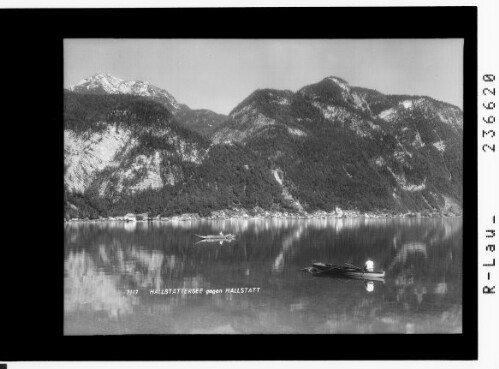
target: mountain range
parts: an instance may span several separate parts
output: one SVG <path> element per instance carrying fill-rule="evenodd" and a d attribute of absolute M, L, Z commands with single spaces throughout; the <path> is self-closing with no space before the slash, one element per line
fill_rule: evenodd
<path fill-rule="evenodd" d="M 266 89 L 255 90 L 226 116 L 206 109 L 192 109 L 178 102 L 168 91 L 143 81 L 125 81 L 107 74 L 95 74 L 64 91 L 65 217 L 91 217 L 120 215 L 130 212 L 168 216 L 184 213 L 207 215 L 216 210 L 245 208 L 304 213 L 320 210 L 332 211 L 338 208 L 359 211 L 385 211 L 395 213 L 414 211 L 461 213 L 462 185 L 463 113 L 458 107 L 426 96 L 388 95 L 370 89 L 350 86 L 345 80 L 332 76 L 303 87 L 297 91 Z"/>

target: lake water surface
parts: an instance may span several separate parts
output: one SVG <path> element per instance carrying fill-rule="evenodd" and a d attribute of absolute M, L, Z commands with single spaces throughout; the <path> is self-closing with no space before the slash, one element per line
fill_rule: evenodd
<path fill-rule="evenodd" d="M 336 333 L 462 333 L 462 218 L 398 219 L 331 219 L 255 219 L 187 222 L 151 222 L 65 223 L 65 231 L 64 330 L 67 335 L 121 334 Z M 362 266 L 368 258 L 374 261 L 376 270 L 386 271 L 384 283 L 314 276 L 300 270 L 316 261 L 340 264 L 346 262 Z M 234 242 L 200 242 L 196 234 L 216 234 L 221 231 L 238 235 Z M 173 293 L 172 289 L 204 289 L 199 294 Z M 206 290 L 219 290 L 223 293 L 206 295 Z"/>

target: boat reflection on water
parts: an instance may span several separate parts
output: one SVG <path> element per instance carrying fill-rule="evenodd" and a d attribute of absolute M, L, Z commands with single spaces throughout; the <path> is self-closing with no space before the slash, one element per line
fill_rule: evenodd
<path fill-rule="evenodd" d="M 373 292 L 374 290 L 374 281 L 365 281 L 365 288 L 367 292 Z"/>
<path fill-rule="evenodd" d="M 64 329 L 66 334 L 77 334 L 239 333 L 462 333 L 462 222 L 460 218 L 438 219 L 253 219 L 213 221 L 156 223 L 93 223 L 65 225 Z M 372 259 L 378 269 L 387 271 L 383 281 L 347 279 L 324 275 L 319 278 L 299 271 L 306 265 L 318 260 L 363 265 L 367 259 Z M 186 288 L 220 289 L 258 287 L 259 293 L 247 294 L 184 295 L 150 294 L 151 290 Z M 212 234 L 221 231 L 237 234 L 237 241 L 215 240 L 199 240 L 194 234 Z M 130 296 L 127 291 L 139 291 Z"/>
<path fill-rule="evenodd" d="M 340 275 L 330 274 L 321 273 L 319 274 L 315 274 L 314 277 L 325 278 L 335 279 L 348 280 L 362 281 L 366 283 L 371 282 L 375 282 L 385 284 L 385 277 L 369 277 L 365 278 L 361 276 L 347 276 L 339 274 Z"/>

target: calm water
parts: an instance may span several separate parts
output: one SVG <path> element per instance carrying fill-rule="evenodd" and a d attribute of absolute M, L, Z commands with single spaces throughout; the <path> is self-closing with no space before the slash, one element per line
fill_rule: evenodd
<path fill-rule="evenodd" d="M 372 219 L 333 219 L 293 220 L 267 219 L 164 223 L 94 223 L 65 225 L 65 334 L 270 333 L 462 333 L 462 218 L 441 219 L 382 220 Z M 375 270 L 386 270 L 385 282 L 368 283 L 358 280 L 316 277 L 300 270 L 315 261 L 338 263 L 347 262 L 362 266 L 368 257 L 375 262 Z M 201 242 L 194 234 L 212 234 L 221 231 L 235 233 L 238 240 L 221 244 Z M 222 294 L 151 294 L 150 290 L 163 290 L 180 288 L 221 289 Z M 225 293 L 226 288 L 260 288 L 258 293 Z M 128 295 L 126 290 L 138 290 L 137 294 Z"/>

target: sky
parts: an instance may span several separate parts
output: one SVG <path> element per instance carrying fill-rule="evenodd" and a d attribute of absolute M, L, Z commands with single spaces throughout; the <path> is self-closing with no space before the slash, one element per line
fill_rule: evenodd
<path fill-rule="evenodd" d="M 463 39 L 361 39 L 357 40 L 299 39 L 273 40 L 239 39 L 68 39 L 64 41 L 64 87 L 68 87 L 96 73 L 108 73 L 121 79 L 146 81 L 171 93 L 179 103 L 183 103 L 194 109 L 203 108 L 226 114 L 256 89 L 267 88 L 297 90 L 306 85 L 318 82 L 328 76 L 337 76 L 347 81 L 350 85 L 374 89 L 386 94 L 424 95 L 462 107 Z"/>

